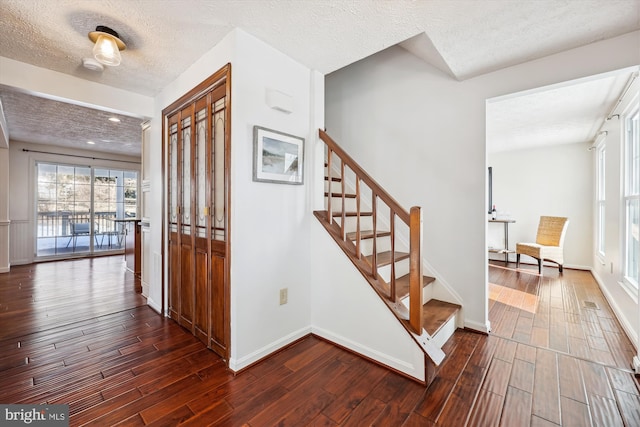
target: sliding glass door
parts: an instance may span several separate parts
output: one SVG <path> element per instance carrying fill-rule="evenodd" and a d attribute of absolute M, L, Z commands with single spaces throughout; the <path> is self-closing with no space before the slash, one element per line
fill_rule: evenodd
<path fill-rule="evenodd" d="M 36 230 L 36 257 L 60 256 L 105 251 L 117 251 L 123 249 L 124 241 L 119 220 L 136 216 L 137 202 L 137 172 L 38 162 L 36 166 L 37 172 Z"/>
<path fill-rule="evenodd" d="M 124 224 L 117 220 L 136 218 L 137 206 L 137 172 L 129 171 L 95 168 L 93 183 L 94 183 L 93 196 L 95 237 L 94 242 L 94 251 L 122 250 L 124 244 L 123 237 Z"/>

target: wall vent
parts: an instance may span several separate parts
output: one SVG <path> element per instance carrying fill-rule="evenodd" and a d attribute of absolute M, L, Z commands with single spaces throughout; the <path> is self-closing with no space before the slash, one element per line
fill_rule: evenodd
<path fill-rule="evenodd" d="M 593 302 L 589 301 L 583 301 L 584 307 L 584 308 L 588 309 L 592 309 L 599 310 L 599 308 L 597 304 Z"/>

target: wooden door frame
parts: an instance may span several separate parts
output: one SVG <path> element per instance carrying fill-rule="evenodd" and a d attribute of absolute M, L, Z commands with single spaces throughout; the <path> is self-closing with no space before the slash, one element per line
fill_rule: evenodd
<path fill-rule="evenodd" d="M 166 317 L 168 308 L 165 304 L 168 289 L 165 274 L 167 231 L 169 227 L 167 216 L 168 191 L 167 158 L 168 128 L 167 123 L 168 117 L 177 112 L 188 104 L 194 102 L 200 97 L 209 91 L 223 84 L 225 85 L 225 153 L 224 165 L 225 185 L 226 234 L 225 243 L 226 260 L 224 272 L 224 290 L 225 346 L 226 350 L 224 358 L 228 367 L 231 350 L 230 284 L 231 248 L 231 177 L 230 170 L 231 158 L 231 62 L 227 64 L 178 99 L 162 110 L 162 207 L 161 266 L 162 270 L 161 277 L 162 284 L 161 303 L 161 314 Z"/>

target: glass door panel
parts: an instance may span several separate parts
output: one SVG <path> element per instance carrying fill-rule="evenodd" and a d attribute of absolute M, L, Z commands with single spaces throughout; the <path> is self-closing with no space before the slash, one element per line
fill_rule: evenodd
<path fill-rule="evenodd" d="M 94 169 L 90 167 L 37 163 L 37 198 L 36 253 L 38 257 L 70 254 L 122 249 L 123 242 L 120 235 L 120 228 L 114 220 L 124 218 L 127 207 L 135 217 L 136 205 L 137 172 L 105 169 Z M 129 198 L 124 197 L 129 188 Z"/>
<path fill-rule="evenodd" d="M 206 133 L 207 121 L 207 113 L 206 108 L 196 112 L 196 136 L 195 140 L 196 170 L 196 183 L 195 187 L 196 191 L 196 207 L 195 212 L 197 213 L 196 220 L 196 237 L 206 237 L 206 229 L 207 225 L 206 220 L 209 213 L 206 199 L 207 165 L 207 137 Z"/>
<path fill-rule="evenodd" d="M 182 213 L 181 221 L 182 227 L 181 234 L 186 235 L 191 234 L 191 142 L 191 117 L 189 116 L 182 120 L 182 157 L 182 173 L 181 177 L 182 189 L 182 201 L 181 205 Z"/>
<path fill-rule="evenodd" d="M 169 168 L 170 172 L 169 195 L 170 206 L 169 207 L 169 224 L 170 232 L 177 232 L 178 210 L 178 180 L 177 137 L 177 123 L 170 126 L 169 145 Z"/>
<path fill-rule="evenodd" d="M 211 237 L 215 240 L 225 241 L 225 235 L 226 220 L 225 211 L 225 194 L 226 196 L 225 176 L 225 98 L 221 98 L 214 103 L 212 125 L 213 129 L 212 154 L 212 178 L 213 182 L 212 189 L 212 195 L 214 216 L 212 223 L 213 228 Z"/>

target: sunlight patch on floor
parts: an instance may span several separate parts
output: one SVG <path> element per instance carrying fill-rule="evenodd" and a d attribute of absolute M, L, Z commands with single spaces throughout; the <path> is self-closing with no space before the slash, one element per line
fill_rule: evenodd
<path fill-rule="evenodd" d="M 497 302 L 522 310 L 535 314 L 538 307 L 539 300 L 537 295 L 492 283 L 489 283 L 489 296 L 490 300 Z"/>

